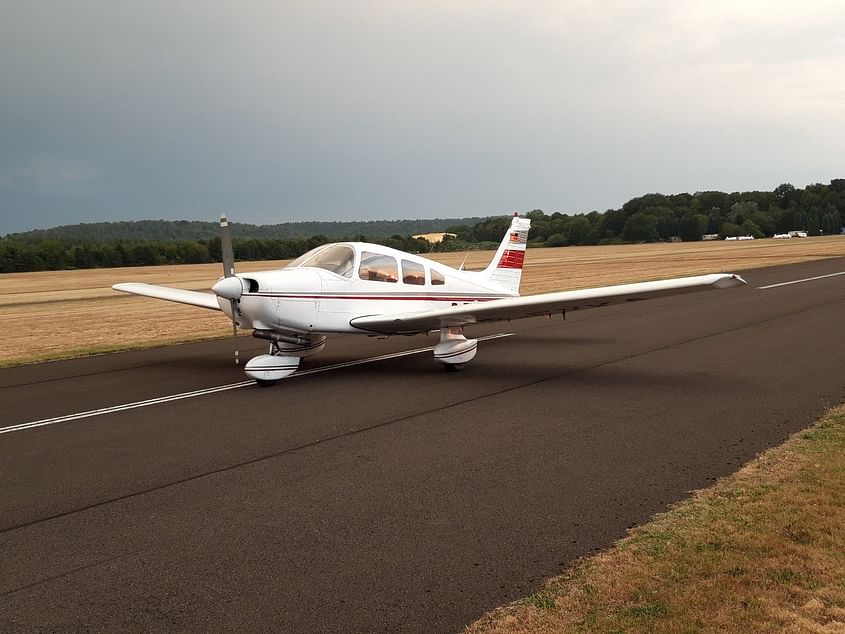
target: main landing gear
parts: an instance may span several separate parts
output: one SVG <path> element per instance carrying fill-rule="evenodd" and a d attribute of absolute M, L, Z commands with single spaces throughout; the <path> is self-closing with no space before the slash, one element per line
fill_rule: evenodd
<path fill-rule="evenodd" d="M 434 359 L 443 364 L 446 371 L 458 371 L 463 369 L 464 365 L 473 359 L 477 351 L 477 339 L 467 339 L 463 334 L 463 327 L 453 327 L 440 330 L 440 341 L 434 348 Z"/>

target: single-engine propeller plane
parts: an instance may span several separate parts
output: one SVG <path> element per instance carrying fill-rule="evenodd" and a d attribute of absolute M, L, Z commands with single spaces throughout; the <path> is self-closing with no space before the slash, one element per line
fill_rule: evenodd
<path fill-rule="evenodd" d="M 355 242 L 330 243 L 313 249 L 279 270 L 236 274 L 228 221 L 224 215 L 220 218 L 224 276 L 212 286 L 213 294 L 139 283 L 120 283 L 113 286 L 115 290 L 222 311 L 231 318 L 235 335 L 238 328 L 253 329 L 253 336 L 269 341 L 269 352 L 252 358 L 245 366 L 246 374 L 262 386 L 270 385 L 296 371 L 301 359 L 322 351 L 328 334 L 349 333 L 383 336 L 439 332 L 440 340 L 434 348 L 434 359 L 450 370 L 459 370 L 476 356 L 477 341 L 463 336 L 466 325 L 555 314 L 684 293 L 741 286 L 746 282 L 738 275 L 721 273 L 519 297 L 519 289 L 531 219 L 514 215 L 510 226 L 489 265 L 482 271 L 458 270 L 417 255 L 374 244 Z"/>

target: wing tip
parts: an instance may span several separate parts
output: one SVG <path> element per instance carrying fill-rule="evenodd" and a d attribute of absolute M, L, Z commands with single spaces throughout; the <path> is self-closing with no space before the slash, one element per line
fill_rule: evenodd
<path fill-rule="evenodd" d="M 718 280 L 714 284 L 715 287 L 720 289 L 727 288 L 738 287 L 747 285 L 747 282 L 738 274 L 721 274 Z"/>

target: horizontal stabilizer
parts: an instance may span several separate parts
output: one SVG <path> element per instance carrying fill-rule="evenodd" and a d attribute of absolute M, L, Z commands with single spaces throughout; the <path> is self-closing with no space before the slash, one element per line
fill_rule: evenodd
<path fill-rule="evenodd" d="M 191 305 L 214 310 L 221 310 L 217 297 L 213 294 L 142 283 L 120 283 L 112 286 L 113 290 L 159 299 Z"/>

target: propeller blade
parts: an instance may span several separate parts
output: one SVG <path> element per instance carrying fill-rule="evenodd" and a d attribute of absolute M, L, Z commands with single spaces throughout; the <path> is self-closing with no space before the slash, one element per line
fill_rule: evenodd
<path fill-rule="evenodd" d="M 236 303 L 237 304 L 236 300 L 231 300 L 232 314 L 233 315 L 232 322 L 233 328 L 234 348 L 234 352 L 235 366 L 239 365 L 239 352 L 237 336 L 237 323 L 235 319 L 235 316 L 237 309 Z"/>
<path fill-rule="evenodd" d="M 228 220 L 225 214 L 220 214 L 221 246 L 224 274 L 224 279 L 218 282 L 212 289 L 217 295 L 230 300 L 232 316 L 233 335 L 235 347 L 234 353 L 235 365 L 239 365 L 239 353 L 237 337 L 237 324 L 236 317 L 238 309 L 237 305 L 242 292 L 242 286 L 239 278 L 235 277 L 234 258 L 231 236 Z"/>
<path fill-rule="evenodd" d="M 224 272 L 224 277 L 231 277 L 235 275 L 233 250 L 230 230 L 228 221 L 225 214 L 221 214 L 220 218 L 221 240 L 221 248 Z"/>

